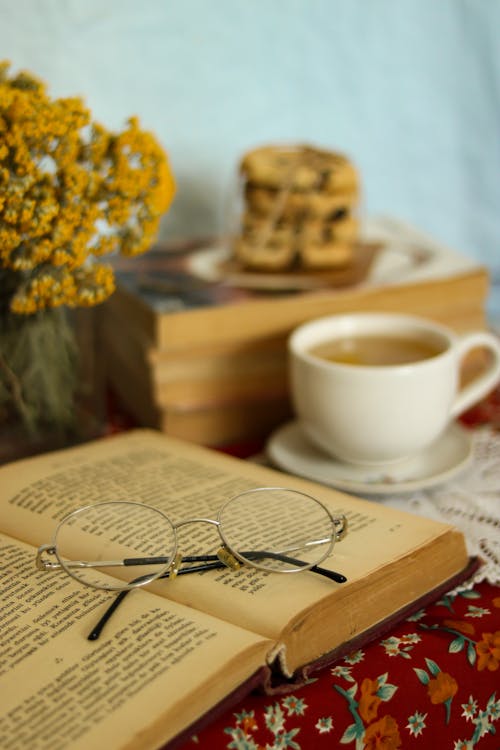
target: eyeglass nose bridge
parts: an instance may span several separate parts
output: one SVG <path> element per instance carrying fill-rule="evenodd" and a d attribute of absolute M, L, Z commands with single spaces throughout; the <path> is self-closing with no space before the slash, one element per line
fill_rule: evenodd
<path fill-rule="evenodd" d="M 220 529 L 221 524 L 218 520 L 209 518 L 199 517 L 184 519 L 171 524 L 175 532 L 176 542 L 176 547 L 179 541 L 177 532 L 181 527 L 186 526 L 190 524 L 197 523 L 203 523 L 211 525 L 216 527 L 219 534 L 220 539 L 224 544 L 222 537 Z"/>
<path fill-rule="evenodd" d="M 184 519 L 172 524 L 175 530 L 181 527 L 193 523 L 205 523 L 216 526 L 218 528 L 220 528 L 220 523 L 218 520 L 214 519 L 200 517 L 198 518 L 194 518 Z"/>

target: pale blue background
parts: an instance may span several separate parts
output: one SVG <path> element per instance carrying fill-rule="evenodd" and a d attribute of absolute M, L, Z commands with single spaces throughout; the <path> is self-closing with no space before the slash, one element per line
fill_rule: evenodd
<path fill-rule="evenodd" d="M 445 242 L 483 261 L 500 277 L 500 0 L 15 0 L 0 0 L 0 56 L 40 74 L 49 84 L 52 95 L 82 95 L 98 120 L 118 130 L 128 115 L 138 113 L 143 126 L 155 132 L 169 152 L 178 181 L 178 196 L 162 230 L 169 237 L 211 233 L 220 229 L 223 202 L 242 151 L 265 141 L 307 141 L 346 152 L 358 165 L 363 179 L 365 209 L 369 214 L 388 213 L 410 221 Z"/>

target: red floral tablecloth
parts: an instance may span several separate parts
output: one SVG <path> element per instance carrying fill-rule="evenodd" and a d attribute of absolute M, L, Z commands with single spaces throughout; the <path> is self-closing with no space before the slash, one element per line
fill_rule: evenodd
<path fill-rule="evenodd" d="M 228 712 L 182 746 L 183 750 L 230 748 L 238 750 L 312 749 L 345 747 L 354 750 L 392 750 L 398 748 L 413 748 L 467 750 L 473 748 L 499 750 L 500 744 L 500 588 L 481 582 L 472 589 L 449 595 L 404 621 L 387 636 L 362 650 L 356 651 L 333 667 L 324 670 L 306 686 L 282 696 L 250 695 Z"/>

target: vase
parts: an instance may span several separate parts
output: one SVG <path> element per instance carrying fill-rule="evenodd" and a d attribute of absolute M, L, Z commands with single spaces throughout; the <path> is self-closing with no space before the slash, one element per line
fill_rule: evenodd
<path fill-rule="evenodd" d="M 7 312 L 0 315 L 0 462 L 70 445 L 97 435 L 102 425 L 102 409 L 99 405 L 98 385 L 89 375 L 89 361 L 93 359 L 93 346 L 88 334 L 92 326 L 92 317 L 89 310 L 89 322 L 87 326 L 63 307 L 40 311 L 32 315 L 17 315 Z M 87 347 L 86 351 L 81 350 L 83 341 Z"/>

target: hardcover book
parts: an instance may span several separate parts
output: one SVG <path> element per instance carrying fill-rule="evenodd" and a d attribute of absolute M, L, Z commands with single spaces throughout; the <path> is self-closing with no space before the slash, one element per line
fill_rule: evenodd
<path fill-rule="evenodd" d="M 463 536 L 453 527 L 346 494 L 150 430 L 137 430 L 0 467 L 0 541 L 3 584 L 1 588 L 0 745 L 10 750 L 105 747 L 109 750 L 153 750 L 181 739 L 245 691 L 254 688 L 284 691 L 310 677 L 314 670 L 351 652 L 472 573 Z M 116 500 L 144 503 L 164 511 L 174 522 L 195 518 L 215 518 L 224 500 L 250 488 L 278 486 L 304 492 L 320 501 L 334 515 L 345 514 L 349 532 L 321 564 L 326 571 L 339 571 L 347 580 L 336 581 L 308 570 L 292 576 L 243 565 L 237 570 L 224 568 L 159 580 L 129 593 L 97 639 L 89 642 L 88 635 L 114 599 L 115 594 L 85 586 L 59 570 L 36 570 L 36 548 L 50 541 L 60 519 L 81 506 Z M 216 529 L 200 522 L 179 527 L 179 547 L 186 565 L 193 548 L 212 553 L 218 545 Z M 84 530 L 98 542 L 110 516 Z M 266 511 L 266 523 L 281 525 L 270 506 Z M 110 584 L 119 579 L 107 574 Z M 253 531 L 247 528 L 248 544 Z M 305 519 L 298 518 L 298 531 Z"/>

